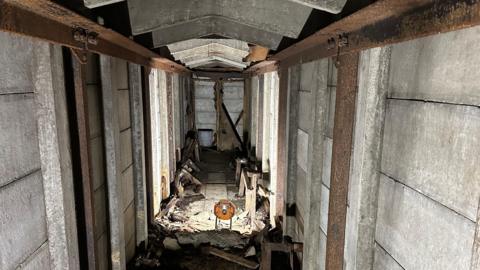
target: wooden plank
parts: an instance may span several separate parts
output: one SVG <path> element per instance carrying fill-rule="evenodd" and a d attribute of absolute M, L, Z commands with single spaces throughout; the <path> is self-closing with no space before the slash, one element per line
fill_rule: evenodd
<path fill-rule="evenodd" d="M 205 248 L 206 253 L 219 257 L 228 261 L 236 263 L 249 269 L 257 269 L 259 265 L 258 263 L 254 262 L 255 261 L 248 260 L 240 256 L 235 255 L 212 247 L 209 247 Z"/>
<path fill-rule="evenodd" d="M 84 44 L 74 39 L 73 34 L 74 28 L 79 27 L 89 30 L 98 34 L 97 40 L 98 45 L 88 45 L 88 50 L 98 53 L 120 58 L 140 65 L 153 67 L 177 73 L 189 72 L 187 68 L 172 61 L 161 57 L 148 49 L 121 35 L 73 12 L 51 1 L 45 0 L 0 0 L 0 30 L 31 37 L 54 43 L 75 49 L 84 49 Z"/>
<path fill-rule="evenodd" d="M 87 91 L 85 83 L 86 79 L 86 70 L 84 65 L 82 64 L 72 55 L 72 61 L 74 81 L 74 86 L 77 122 L 79 148 L 83 195 L 84 213 L 86 233 L 87 255 L 88 265 L 89 269 L 96 269 L 96 248 L 97 250 L 95 235 L 95 221 L 94 198 L 93 178 L 91 176 L 91 158 L 90 154 L 89 127 L 87 96 Z"/>
<path fill-rule="evenodd" d="M 339 62 L 335 109 L 333 139 L 331 171 L 331 181 L 329 203 L 327 238 L 327 247 L 326 270 L 343 270 L 343 265 L 344 251 L 348 193 L 350 166 L 350 161 L 352 153 L 357 87 L 357 81 L 359 54 L 355 53 L 341 56 L 338 60 Z"/>

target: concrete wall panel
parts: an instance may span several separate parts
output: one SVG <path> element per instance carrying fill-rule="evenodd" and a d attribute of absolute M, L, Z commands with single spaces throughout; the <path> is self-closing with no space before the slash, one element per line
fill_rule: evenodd
<path fill-rule="evenodd" d="M 318 71 L 314 65 L 318 62 L 313 61 L 315 62 L 310 62 L 302 64 L 301 67 L 300 85 L 300 89 L 298 90 L 311 92 L 316 90 L 317 89 L 313 89 L 316 81 L 316 79 L 318 76 Z"/>
<path fill-rule="evenodd" d="M 134 193 L 133 172 L 133 167 L 131 166 L 123 172 L 121 177 L 122 179 L 122 195 L 123 199 L 124 211 L 129 206 L 134 199 Z"/>
<path fill-rule="evenodd" d="M 305 197 L 306 191 L 306 172 L 299 168 L 298 167 L 297 173 L 296 184 L 295 182 L 296 187 L 295 189 L 296 195 L 297 201 L 296 199 L 296 204 L 299 210 L 302 217 L 304 217 L 305 213 L 305 208 L 307 207 L 306 202 L 306 195 Z"/>
<path fill-rule="evenodd" d="M 208 99 L 213 97 L 214 95 L 214 91 L 213 86 L 214 88 L 214 82 L 212 81 L 203 81 L 195 80 L 195 88 L 194 92 L 195 94 L 195 98 L 206 98 Z"/>
<path fill-rule="evenodd" d="M 35 67 L 36 62 L 31 60 L 35 58 L 35 46 L 31 40 L 23 37 L 15 36 L 4 33 L 0 33 L 0 43 L 2 48 L 0 52 L 0 62 L 2 66 L 0 70 L 0 81 L 2 82 L 0 88 L 0 94 L 29 93 L 33 93 L 34 89 L 34 75 L 32 71 Z"/>
<path fill-rule="evenodd" d="M 101 236 L 107 232 L 108 213 L 107 212 L 107 201 L 106 194 L 105 185 L 102 185 L 101 187 L 97 189 L 94 193 L 95 217 L 95 228 L 94 228 L 96 240 L 97 240 L 102 237 Z M 98 252 L 102 252 L 99 249 Z"/>
<path fill-rule="evenodd" d="M 320 193 L 321 202 L 320 206 L 321 210 L 320 219 L 320 227 L 324 234 L 326 235 L 328 230 L 327 231 L 328 226 L 329 198 L 329 194 L 330 190 L 324 185 L 322 185 L 321 194 Z"/>
<path fill-rule="evenodd" d="M 210 124 L 215 126 L 216 124 L 216 113 L 214 112 L 200 112 L 196 114 L 198 123 L 202 125 L 206 125 Z M 198 127 L 196 128 L 201 128 L 199 127 Z"/>
<path fill-rule="evenodd" d="M 318 270 L 325 270 L 326 255 L 326 251 L 327 237 L 324 233 L 321 233 L 320 236 L 320 240 L 319 255 L 320 269 Z"/>
<path fill-rule="evenodd" d="M 388 103 L 385 127 L 382 167 L 382 171 L 388 175 L 421 192 L 471 219 L 476 221 L 480 192 L 480 140 L 478 136 L 480 132 L 480 109 L 472 107 L 397 100 L 390 100 Z"/>
<path fill-rule="evenodd" d="M 105 183 L 105 169 L 104 154 L 103 137 L 97 137 L 90 140 L 91 166 L 91 175 L 93 182 L 93 186 L 94 190 L 98 189 L 99 187 Z"/>
<path fill-rule="evenodd" d="M 469 270 L 472 253 L 473 240 L 476 224 L 414 190 L 394 181 L 383 174 L 380 179 L 376 239 L 379 244 L 405 269 L 416 269 L 420 270 L 435 269 L 448 269 Z"/>
<path fill-rule="evenodd" d="M 242 99 L 224 99 L 224 103 L 227 108 L 228 111 L 231 116 L 231 117 L 235 115 L 238 117 L 239 113 L 241 112 L 243 108 L 243 104 Z M 233 119 L 232 117 L 232 121 L 234 121 L 236 120 L 235 116 Z"/>
<path fill-rule="evenodd" d="M 212 112 L 212 110 L 215 110 L 215 103 L 214 99 L 207 98 L 205 99 L 201 98 L 197 98 L 196 100 L 195 98 L 195 105 L 196 111 L 197 113 L 204 112 Z"/>
<path fill-rule="evenodd" d="M 129 90 L 119 90 L 118 93 L 118 104 L 119 116 L 118 114 L 119 120 L 119 127 L 121 131 L 125 130 L 131 126 L 130 111 L 130 101 L 129 94 L 130 96 Z"/>
<path fill-rule="evenodd" d="M 390 81 L 391 87 L 389 97 L 412 99 L 429 100 L 450 103 L 476 105 L 480 105 L 480 69 L 476 67 L 480 61 L 480 55 L 472 52 L 480 50 L 480 26 L 467 29 L 424 38 L 395 45 L 392 51 L 392 61 Z"/>
<path fill-rule="evenodd" d="M 117 88 L 116 89 L 120 90 L 129 89 L 128 78 L 128 69 L 127 62 L 124 60 L 118 58 L 114 58 L 113 61 L 114 65 L 113 68 L 114 68 L 113 72 L 115 79 L 115 84 Z"/>
<path fill-rule="evenodd" d="M 301 168 L 305 173 L 307 170 L 308 156 L 309 136 L 306 132 L 300 129 L 298 129 L 297 136 L 297 159 L 296 161 L 300 169 Z"/>
<path fill-rule="evenodd" d="M 44 243 L 47 241 L 47 227 L 45 218 L 45 206 L 43 192 L 43 181 L 41 172 L 37 171 L 0 189 L 0 222 L 0 261 L 0 269 L 15 269 L 18 265 L 24 261 Z"/>
<path fill-rule="evenodd" d="M 121 171 L 123 171 L 129 167 L 132 163 L 132 149 L 131 132 L 131 128 L 120 133 L 120 167 Z"/>
<path fill-rule="evenodd" d="M 134 257 L 135 253 L 135 206 L 132 202 L 128 207 L 125 212 L 125 239 L 126 247 L 125 245 L 126 253 L 126 260 L 129 261 Z"/>
<path fill-rule="evenodd" d="M 109 248 L 108 235 L 105 233 L 101 235 L 99 239 L 97 239 L 98 257 L 97 255 L 98 263 L 98 270 L 108 270 L 109 268 L 109 257 L 108 250 Z"/>
<path fill-rule="evenodd" d="M 37 133 L 37 123 L 34 115 L 35 105 L 33 94 L 27 94 L 25 95 L 0 95 L 0 130 L 3 132 L 0 132 L 0 186 L 26 175 L 39 168 L 40 168 L 40 160 Z"/>
<path fill-rule="evenodd" d="M 329 87 L 328 92 L 329 90 L 330 100 L 328 116 L 328 120 L 327 124 L 326 133 L 325 135 L 330 138 L 333 139 L 334 117 L 335 115 L 336 90 L 336 87 Z"/>
<path fill-rule="evenodd" d="M 48 247 L 48 242 L 45 242 L 40 248 L 25 261 L 16 269 L 23 270 L 47 270 L 51 269 L 50 260 L 50 255 Z"/>
<path fill-rule="evenodd" d="M 325 136 L 324 145 L 324 157 L 323 161 L 322 180 L 323 184 L 325 184 L 330 189 L 331 171 L 332 155 L 333 139 L 326 137 Z"/>
<path fill-rule="evenodd" d="M 404 270 L 404 268 L 395 261 L 386 251 L 377 244 L 376 243 L 375 248 L 373 270 Z"/>
<path fill-rule="evenodd" d="M 96 85 L 87 85 L 87 93 L 88 111 L 89 123 L 90 139 L 102 135 L 102 122 L 101 117 L 102 119 L 100 99 L 101 95 L 101 89 Z M 87 70 L 89 70 L 92 65 L 88 65 Z"/>
<path fill-rule="evenodd" d="M 195 121 L 197 129 L 212 129 L 215 133 L 216 127 L 216 119 L 217 119 L 215 106 L 214 81 L 205 81 L 195 80 L 194 85 L 195 117 Z"/>
<path fill-rule="evenodd" d="M 312 116 L 312 94 L 309 92 L 303 91 L 299 91 L 299 95 L 298 116 L 298 127 L 307 132 L 310 132 L 312 124 L 313 119 Z"/>

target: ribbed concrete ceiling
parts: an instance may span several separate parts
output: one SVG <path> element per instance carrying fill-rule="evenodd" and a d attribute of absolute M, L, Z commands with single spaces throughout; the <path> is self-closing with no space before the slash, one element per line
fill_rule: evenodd
<path fill-rule="evenodd" d="M 215 35 L 233 39 L 246 41 L 246 42 L 263 46 L 272 49 L 276 49 L 283 38 L 282 35 L 269 32 L 256 28 L 236 23 L 237 22 L 224 18 L 203 18 L 193 22 L 171 26 L 158 30 L 152 32 L 152 38 L 154 47 L 161 47 L 172 43 L 190 39 L 194 39 L 212 35 Z"/>
<path fill-rule="evenodd" d="M 296 38 L 302 29 L 311 12 L 311 8 L 288 1 L 270 0 L 162 0 L 128 0 L 128 4 L 132 29 L 135 35 L 153 31 L 157 31 L 174 25 L 196 23 L 198 19 L 207 18 L 217 19 L 226 18 L 240 24 L 289 37 Z"/>
<path fill-rule="evenodd" d="M 219 66 L 233 67 L 234 68 L 242 69 L 248 66 L 250 62 L 244 62 L 243 60 L 249 53 L 249 48 L 247 42 L 230 39 L 193 39 L 167 45 L 170 51 L 175 59 L 185 64 L 187 67 L 194 68 L 202 66 L 211 66 L 215 64 Z"/>
<path fill-rule="evenodd" d="M 317 9 L 336 14 L 340 12 L 344 6 L 347 0 L 278 0 L 281 1 L 289 1 L 297 3 L 308 6 L 312 8 Z M 84 0 L 85 6 L 89 8 L 94 8 L 119 2 L 123 2 L 125 0 Z"/>
<path fill-rule="evenodd" d="M 192 68 L 205 66 L 206 67 L 223 66 L 243 69 L 251 63 L 241 61 L 248 53 L 248 44 L 253 44 L 276 50 L 284 37 L 297 39 L 313 9 L 318 9 L 333 13 L 340 13 L 347 0 L 183 0 L 127 0 L 132 32 L 135 35 L 151 33 L 154 48 L 168 46 L 175 59 Z M 85 5 L 91 8 L 122 1 L 123 0 L 84 0 Z M 207 36 L 218 36 L 226 38 L 217 40 L 207 39 L 201 39 Z"/>

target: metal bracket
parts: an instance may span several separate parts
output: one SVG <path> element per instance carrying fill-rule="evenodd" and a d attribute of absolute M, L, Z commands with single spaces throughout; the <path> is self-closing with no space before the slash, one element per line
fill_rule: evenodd
<path fill-rule="evenodd" d="M 339 57 L 341 48 L 349 46 L 349 42 L 348 35 L 345 33 L 341 33 L 343 34 L 339 34 L 337 38 L 332 37 L 327 40 L 327 49 L 330 50 L 337 49 L 337 54 L 334 58 L 336 67 L 338 68 L 339 62 Z"/>
<path fill-rule="evenodd" d="M 87 51 L 89 50 L 88 46 L 91 45 L 97 45 L 98 43 L 98 33 L 90 31 L 81 27 L 74 27 L 72 33 L 74 40 L 79 42 L 82 43 L 83 47 L 81 50 L 76 50 L 72 49 L 73 55 L 78 59 L 80 63 L 85 64 L 86 64 L 87 60 Z"/>

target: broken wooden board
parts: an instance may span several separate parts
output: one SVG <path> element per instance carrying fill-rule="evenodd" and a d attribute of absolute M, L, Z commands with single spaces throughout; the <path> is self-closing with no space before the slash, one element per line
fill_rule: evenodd
<path fill-rule="evenodd" d="M 256 262 L 246 259 L 241 256 L 236 255 L 211 247 L 207 247 L 203 249 L 205 253 L 208 254 L 216 256 L 226 260 L 240 265 L 250 269 L 257 269 L 260 265 Z"/>

